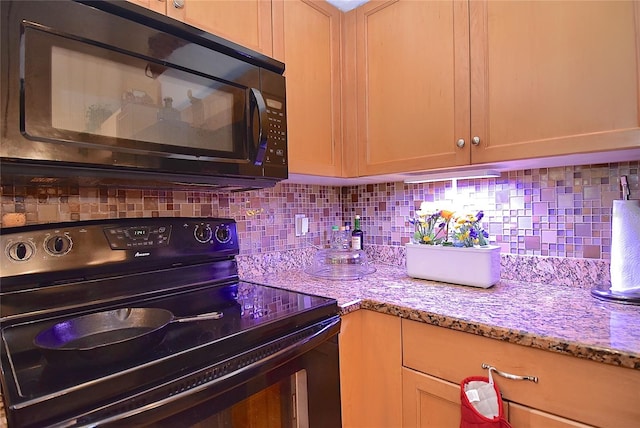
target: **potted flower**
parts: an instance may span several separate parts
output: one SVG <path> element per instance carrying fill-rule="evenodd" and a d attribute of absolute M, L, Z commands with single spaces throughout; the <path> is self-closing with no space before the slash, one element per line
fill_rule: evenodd
<path fill-rule="evenodd" d="M 487 288 L 498 282 L 500 278 L 500 247 L 488 244 L 488 234 L 481 225 L 484 215 L 482 211 L 475 213 L 456 213 L 448 210 L 430 209 L 428 203 L 423 202 L 415 217 L 409 220 L 414 226 L 414 235 L 411 243 L 406 244 L 406 262 L 408 275 L 412 277 L 472 286 Z"/>

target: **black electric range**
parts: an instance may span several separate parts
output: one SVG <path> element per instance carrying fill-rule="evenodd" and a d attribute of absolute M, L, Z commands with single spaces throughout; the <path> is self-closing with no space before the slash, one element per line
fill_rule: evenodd
<path fill-rule="evenodd" d="M 231 390 L 256 375 L 282 365 L 338 333 L 339 325 L 338 306 L 334 299 L 294 292 L 239 280 L 236 258 L 239 249 L 235 221 L 226 219 L 200 218 L 154 218 L 75 222 L 2 229 L 0 239 L 3 250 L 0 299 L 2 390 L 9 426 L 92 426 L 122 422 L 146 409 L 168 408 L 169 402 L 183 409 L 187 404 Z M 221 312 L 222 318 L 185 322 L 172 322 L 166 325 L 160 342 L 129 355 L 111 357 L 110 345 L 89 354 L 86 349 L 58 350 L 65 357 L 50 359 L 36 346 L 35 339 L 39 333 L 84 315 L 126 308 L 163 308 L 178 318 L 213 312 Z"/>

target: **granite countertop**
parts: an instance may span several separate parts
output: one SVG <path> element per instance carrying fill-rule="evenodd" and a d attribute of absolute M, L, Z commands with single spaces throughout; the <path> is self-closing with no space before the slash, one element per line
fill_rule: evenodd
<path fill-rule="evenodd" d="M 357 280 L 338 281 L 315 278 L 299 269 L 256 275 L 244 274 L 241 279 L 337 299 L 343 315 L 359 309 L 367 309 L 492 338 L 619 366 L 640 370 L 640 306 L 601 301 L 592 297 L 589 289 L 562 285 L 553 285 L 503 280 L 487 289 L 441 283 L 407 277 L 405 267 L 378 264 L 376 272 Z"/>

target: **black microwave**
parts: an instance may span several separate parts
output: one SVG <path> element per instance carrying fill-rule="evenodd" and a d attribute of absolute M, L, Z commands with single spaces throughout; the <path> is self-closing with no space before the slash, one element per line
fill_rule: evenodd
<path fill-rule="evenodd" d="M 0 166 L 4 182 L 15 177 L 28 177 L 40 183 L 48 178 L 89 177 L 93 183 L 110 185 L 138 183 L 155 186 L 196 185 L 253 189 L 270 186 L 287 177 L 287 131 L 284 64 L 271 58 L 162 15 L 125 1 L 1 1 L 1 123 Z"/>

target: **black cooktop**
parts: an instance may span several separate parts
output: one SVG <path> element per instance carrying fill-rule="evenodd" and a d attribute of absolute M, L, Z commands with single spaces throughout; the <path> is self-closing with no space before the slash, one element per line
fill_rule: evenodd
<path fill-rule="evenodd" d="M 131 393 L 208 365 L 252 348 L 319 320 L 337 314 L 336 300 L 240 281 L 235 283 L 213 285 L 169 296 L 129 302 L 129 306 L 163 308 L 180 317 L 215 311 L 223 312 L 222 319 L 171 324 L 167 326 L 167 333 L 160 344 L 139 354 L 105 366 L 92 364 L 89 360 L 84 366 L 50 364 L 32 342 L 40 331 L 66 318 L 58 317 L 43 321 L 20 323 L 2 329 L 3 366 L 11 369 L 5 373 L 9 406 L 38 405 L 47 406 L 72 402 L 80 406 L 87 397 L 113 398 L 113 394 Z"/>

